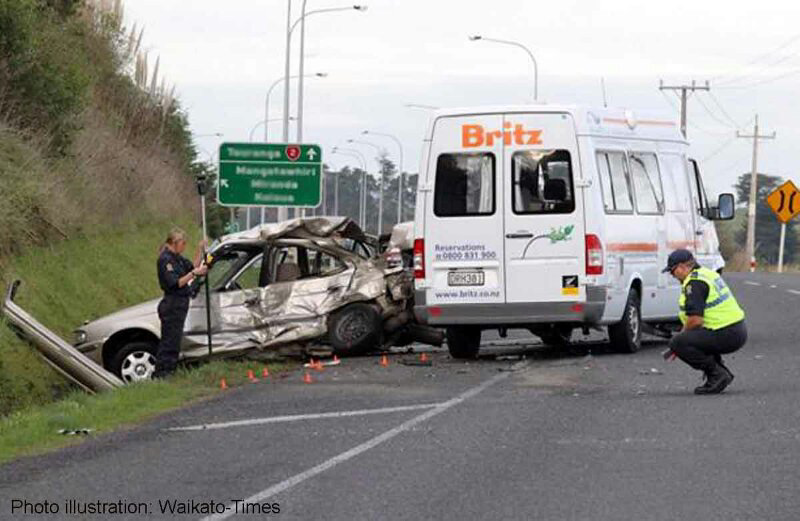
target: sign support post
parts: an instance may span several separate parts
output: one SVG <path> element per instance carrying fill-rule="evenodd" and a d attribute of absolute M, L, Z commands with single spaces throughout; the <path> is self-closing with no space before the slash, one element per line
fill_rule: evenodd
<path fill-rule="evenodd" d="M 780 240 L 779 248 L 778 267 L 777 269 L 778 273 L 782 273 L 783 269 L 784 249 L 785 243 L 786 223 L 781 223 Z"/>

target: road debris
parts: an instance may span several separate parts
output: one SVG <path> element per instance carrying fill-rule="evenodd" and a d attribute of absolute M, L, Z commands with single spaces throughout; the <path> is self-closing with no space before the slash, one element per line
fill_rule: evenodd
<path fill-rule="evenodd" d="M 648 370 L 640 370 L 639 373 L 641 375 L 663 375 L 664 373 L 658 369 L 656 368 L 651 368 Z"/>
<path fill-rule="evenodd" d="M 60 429 L 58 432 L 59 434 L 69 436 L 86 436 L 92 433 L 94 429 L 86 428 L 82 428 L 80 429 Z"/>

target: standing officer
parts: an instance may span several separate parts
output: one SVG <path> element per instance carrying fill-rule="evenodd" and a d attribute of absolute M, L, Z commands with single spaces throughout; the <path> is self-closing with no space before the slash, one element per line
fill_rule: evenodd
<path fill-rule="evenodd" d="M 156 368 L 153 378 L 162 378 L 174 372 L 178 361 L 185 320 L 187 315 L 192 291 L 191 284 L 196 276 L 204 276 L 207 272 L 207 266 L 201 263 L 206 242 L 199 242 L 194 264 L 181 255 L 186 247 L 185 232 L 175 227 L 169 233 L 161 249 L 157 264 L 159 284 L 165 295 L 158 305 L 158 313 L 161 323 L 161 338 L 158 346 Z"/>
<path fill-rule="evenodd" d="M 695 389 L 695 394 L 719 394 L 735 379 L 733 375 L 722 362 L 721 355 L 735 352 L 746 343 L 747 333 L 744 319 L 745 315 L 724 280 L 714 271 L 698 265 L 690 251 L 680 248 L 669 255 L 667 267 L 663 271 L 668 272 L 682 283 L 679 317 L 683 325 L 682 331 L 671 339 L 669 345 L 671 351 L 691 367 L 704 372 L 706 379 L 705 384 Z"/>

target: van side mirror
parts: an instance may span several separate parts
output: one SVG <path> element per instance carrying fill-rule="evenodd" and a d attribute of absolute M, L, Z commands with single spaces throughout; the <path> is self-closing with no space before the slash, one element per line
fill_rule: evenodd
<path fill-rule="evenodd" d="M 710 209 L 710 219 L 715 220 L 732 220 L 735 215 L 735 204 L 734 196 L 730 193 L 724 193 L 719 195 L 717 207 Z"/>

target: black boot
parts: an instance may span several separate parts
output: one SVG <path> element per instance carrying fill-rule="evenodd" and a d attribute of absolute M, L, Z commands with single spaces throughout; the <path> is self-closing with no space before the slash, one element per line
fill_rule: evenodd
<path fill-rule="evenodd" d="M 723 363 L 721 355 L 717 354 L 716 356 L 715 354 L 715 359 L 718 365 L 719 365 L 729 374 L 731 378 L 731 382 L 729 382 L 729 384 L 733 381 L 734 377 L 733 373 L 730 370 L 727 366 Z"/>
<path fill-rule="evenodd" d="M 695 388 L 694 393 L 699 395 L 714 394 L 719 394 L 732 382 L 733 376 L 722 366 L 716 363 L 706 371 L 705 370 L 706 380 L 705 385 Z"/>

